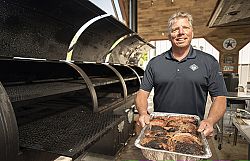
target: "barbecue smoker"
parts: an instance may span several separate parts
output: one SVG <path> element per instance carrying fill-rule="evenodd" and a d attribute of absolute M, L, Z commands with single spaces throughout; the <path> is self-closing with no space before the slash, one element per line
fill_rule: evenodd
<path fill-rule="evenodd" d="M 134 96 L 139 87 L 143 70 L 136 65 L 142 51 L 148 50 L 152 46 L 131 30 L 117 20 L 86 0 L 6 0 L 0 2 L 0 27 L 1 31 L 0 66 L 0 139 L 0 161 L 25 161 L 30 160 L 29 156 L 25 156 L 27 149 L 48 154 L 68 156 L 74 160 L 83 154 L 90 151 L 114 156 L 124 145 L 133 131 Z"/>

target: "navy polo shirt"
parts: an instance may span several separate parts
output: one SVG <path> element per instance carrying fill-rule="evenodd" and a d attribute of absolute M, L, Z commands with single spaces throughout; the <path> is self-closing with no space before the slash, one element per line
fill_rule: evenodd
<path fill-rule="evenodd" d="M 190 50 L 187 57 L 180 61 L 173 58 L 172 54 L 171 49 L 168 51 L 151 59 L 148 64 L 145 71 L 140 88 L 146 91 L 150 92 L 154 87 L 154 111 L 159 112 L 178 113 L 198 115 L 202 120 L 204 116 L 208 92 L 212 97 L 219 96 L 226 96 L 227 92 L 223 76 L 220 70 L 219 63 L 213 56 L 198 50 L 194 49 L 190 45 Z"/>

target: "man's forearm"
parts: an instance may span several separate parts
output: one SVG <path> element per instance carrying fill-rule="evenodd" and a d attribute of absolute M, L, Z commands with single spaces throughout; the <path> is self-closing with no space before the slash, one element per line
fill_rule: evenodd
<path fill-rule="evenodd" d="M 149 95 L 149 92 L 143 90 L 139 90 L 137 93 L 135 100 L 136 107 L 139 113 L 139 117 L 138 121 L 137 125 L 138 124 L 142 127 L 143 127 L 147 124 L 149 124 L 150 120 L 150 118 L 147 112 L 148 104 L 147 99 Z"/>
<path fill-rule="evenodd" d="M 223 117 L 226 110 L 226 97 L 224 96 L 218 96 L 213 98 L 213 102 L 210 108 L 210 109 L 207 119 L 213 124 L 215 124 L 217 122 Z"/>
<path fill-rule="evenodd" d="M 148 105 L 147 101 L 141 99 L 137 97 L 135 103 L 136 103 L 136 107 L 137 109 L 139 114 L 142 115 L 147 114 L 147 111 Z"/>
<path fill-rule="evenodd" d="M 149 93 L 142 91 L 138 91 L 138 92 L 135 99 L 135 104 L 138 111 L 140 115 L 146 115 L 147 113 L 148 104 L 147 100 Z"/>

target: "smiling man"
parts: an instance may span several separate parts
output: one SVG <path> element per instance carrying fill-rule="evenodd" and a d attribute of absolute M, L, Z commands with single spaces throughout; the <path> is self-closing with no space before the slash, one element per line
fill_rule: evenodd
<path fill-rule="evenodd" d="M 150 60 L 146 68 L 140 89 L 137 93 L 135 100 L 137 109 L 139 113 L 139 122 L 142 127 L 149 123 L 149 116 L 147 111 L 148 105 L 147 99 L 152 89 L 154 88 L 154 111 L 159 112 L 177 113 L 198 115 L 202 119 L 198 131 L 203 132 L 205 136 L 213 136 L 213 125 L 224 115 L 226 108 L 226 97 L 227 92 L 223 77 L 218 62 L 213 56 L 198 50 L 192 48 L 191 43 L 193 36 L 193 25 L 192 27 L 193 20 L 190 14 L 183 12 L 174 13 L 169 19 L 168 24 L 168 37 L 172 44 L 172 48 L 164 53 L 161 54 Z M 211 95 L 213 103 L 212 104 L 207 118 L 204 119 L 205 110 L 208 93 Z"/>

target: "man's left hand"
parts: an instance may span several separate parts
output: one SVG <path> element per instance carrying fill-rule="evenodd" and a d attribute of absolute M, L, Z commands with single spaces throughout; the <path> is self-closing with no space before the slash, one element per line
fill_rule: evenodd
<path fill-rule="evenodd" d="M 205 119 L 206 120 L 202 120 L 200 123 L 200 125 L 198 129 L 198 132 L 203 132 L 206 137 L 212 137 L 213 135 L 213 125 L 209 120 Z"/>

